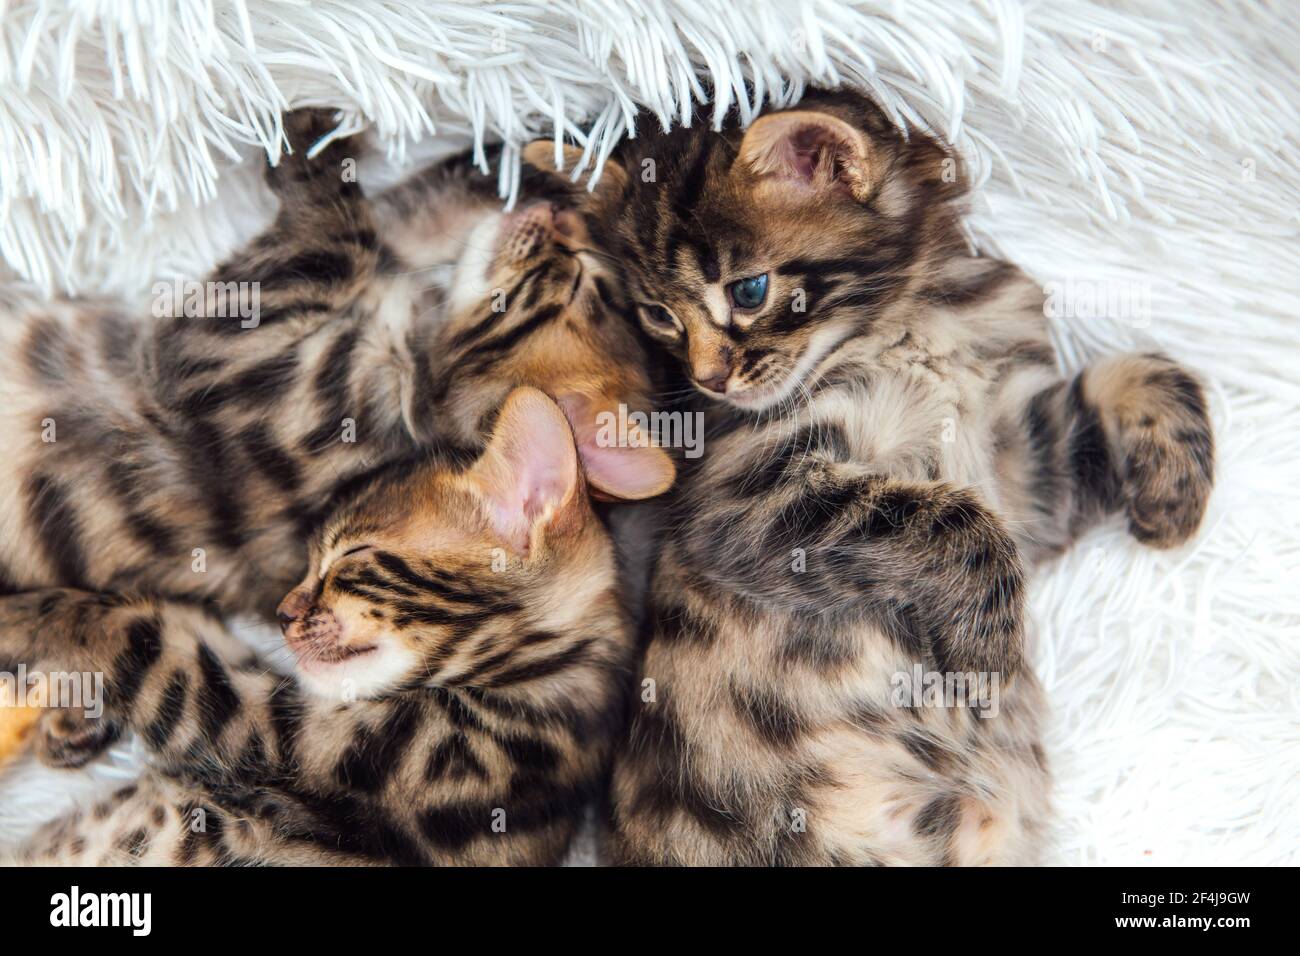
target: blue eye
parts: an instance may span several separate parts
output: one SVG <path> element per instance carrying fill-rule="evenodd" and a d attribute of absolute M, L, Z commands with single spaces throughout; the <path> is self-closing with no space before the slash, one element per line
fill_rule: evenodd
<path fill-rule="evenodd" d="M 768 274 L 763 274 L 758 276 L 742 279 L 732 283 L 729 287 L 731 298 L 736 307 L 743 309 L 754 309 L 760 307 L 765 300 L 768 286 Z"/>

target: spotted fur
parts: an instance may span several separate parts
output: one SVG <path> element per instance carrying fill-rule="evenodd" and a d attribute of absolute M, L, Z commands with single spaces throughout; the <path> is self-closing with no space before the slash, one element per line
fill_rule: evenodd
<path fill-rule="evenodd" d="M 216 269 L 209 281 L 260 283 L 261 315 L 256 327 L 242 329 L 240 317 L 165 317 L 146 324 L 88 302 L 55 303 L 5 324 L 0 386 L 6 405 L 4 484 L 17 490 L 0 508 L 0 577 L 10 589 L 56 585 L 218 599 L 225 608 L 269 612 L 301 571 L 301 542 L 330 508 L 331 494 L 347 482 L 418 448 L 439 444 L 478 448 L 488 415 L 517 384 L 644 407 L 648 386 L 642 356 L 631 334 L 613 322 L 605 260 L 550 229 L 536 208 L 504 218 L 484 179 L 459 158 L 370 201 L 339 170 L 360 145 L 342 139 L 308 161 L 305 148 L 331 126 L 327 116 L 308 110 L 286 120 L 297 151 L 267 172 L 282 209 L 270 229 Z M 204 549 L 204 572 L 193 571 L 195 547 Z"/>
<path fill-rule="evenodd" d="M 1179 545 L 1196 530 L 1212 483 L 1213 443 L 1201 389 L 1189 373 L 1157 354 L 1110 359 L 1062 382 L 1048 336 L 1041 290 L 1014 265 L 970 254 L 960 228 L 961 166 L 940 142 L 918 130 L 899 131 L 874 104 L 855 94 L 814 92 L 796 108 L 763 116 L 747 130 L 692 128 L 633 140 L 604 174 L 613 183 L 588 217 L 594 238 L 619 259 L 642 328 L 676 358 L 712 422 L 704 454 L 680 484 L 653 588 L 653 627 L 643 668 L 643 691 L 612 787 L 616 857 L 624 862 L 670 864 L 1026 863 L 1035 859 L 1048 823 L 1048 776 L 1040 743 L 1042 693 L 1023 663 L 1024 573 L 1108 513 L 1124 510 L 1138 539 L 1157 546 Z M 891 682 L 916 666 L 941 673 L 980 672 L 1005 678 L 998 717 L 981 718 L 970 710 L 896 705 Z M 732 282 L 767 275 L 767 297 L 758 307 L 740 306 L 727 292 Z"/>
<path fill-rule="evenodd" d="M 47 763 L 67 767 L 84 763 L 125 732 L 136 733 L 149 755 L 150 769 L 141 780 L 88 810 L 50 824 L 18 855 L 20 863 L 117 865 L 370 864 L 539 865 L 558 863 L 587 804 L 601 792 L 620 719 L 633 644 L 619 595 L 612 544 L 584 489 L 566 419 L 540 392 L 513 392 L 486 452 L 471 465 L 438 459 L 390 468 L 328 520 L 311 544 L 311 570 L 294 595 L 306 602 L 285 629 L 300 660 L 297 679 L 278 677 L 228 633 L 218 616 L 177 602 L 122 598 L 69 589 L 42 589 L 0 600 L 0 665 L 47 673 L 103 672 L 106 710 L 98 719 L 72 709 L 46 711 L 36 729 L 38 752 Z M 498 522 L 521 472 L 540 459 L 558 476 L 536 514 L 521 509 L 515 516 L 529 525 L 522 551 Z M 329 617 L 333 634 L 307 633 L 302 625 Z"/>
<path fill-rule="evenodd" d="M 604 450 L 594 447 L 595 417 L 621 403 L 644 408 L 649 388 L 643 353 L 628 326 L 611 318 L 623 307 L 605 260 L 586 240 L 570 194 L 533 170 L 519 211 L 504 215 L 486 179 L 460 156 L 368 201 L 345 170 L 361 145 L 337 139 L 311 160 L 306 149 L 333 126 L 329 113 L 302 110 L 285 118 L 294 152 L 266 173 L 281 206 L 272 227 L 215 269 L 200 313 L 137 321 L 119 306 L 81 301 L 15 305 L 0 329 L 0 396 L 7 410 L 0 431 L 7 453 L 0 465 L 0 483 L 13 490 L 0 503 L 0 593 L 53 586 L 217 602 L 223 610 L 272 614 L 282 595 L 303 575 L 303 542 L 344 493 L 383 465 L 426 447 L 476 448 L 507 393 L 517 385 L 536 385 L 564 402 L 580 434 L 588 478 L 607 497 L 637 498 L 657 494 L 672 480 L 672 465 L 659 449 Z M 254 326 L 217 301 L 227 283 L 257 283 L 261 311 Z M 19 719 L 11 708 L 0 713 L 0 727 Z"/>

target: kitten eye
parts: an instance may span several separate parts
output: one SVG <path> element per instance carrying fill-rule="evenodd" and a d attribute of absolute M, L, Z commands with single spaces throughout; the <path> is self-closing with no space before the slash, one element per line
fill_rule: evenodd
<path fill-rule="evenodd" d="M 645 323 L 651 331 L 662 334 L 675 336 L 680 334 L 682 330 L 679 321 L 665 308 L 657 304 L 643 303 L 640 307 L 640 312 Z"/>
<path fill-rule="evenodd" d="M 335 554 L 331 557 L 327 554 L 320 565 L 318 575 L 320 580 L 324 581 L 334 570 L 336 566 L 349 557 L 373 550 L 373 545 L 357 545 Z"/>
<path fill-rule="evenodd" d="M 747 278 L 731 283 L 728 287 L 732 301 L 736 307 L 743 309 L 756 309 L 764 303 L 766 297 L 768 285 L 768 274 L 761 275 Z"/>

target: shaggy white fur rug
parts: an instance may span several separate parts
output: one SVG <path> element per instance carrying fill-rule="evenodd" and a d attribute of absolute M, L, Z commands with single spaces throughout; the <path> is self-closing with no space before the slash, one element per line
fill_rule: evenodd
<path fill-rule="evenodd" d="M 949 135 L 972 163 L 978 180 L 971 241 L 1014 260 L 1042 279 L 1064 365 L 1073 370 L 1092 355 L 1157 344 L 1207 377 L 1219 441 L 1219 482 L 1202 535 L 1176 554 L 1141 550 L 1114 524 L 1092 534 L 1035 583 L 1036 662 L 1054 703 L 1049 742 L 1060 818 L 1053 862 L 1095 864 L 1300 863 L 1300 382 L 1295 316 L 1300 310 L 1300 176 L 1297 172 L 1300 29 L 1282 3 L 1147 1 L 1136 15 L 1091 0 L 863 3 L 717 0 L 575 0 L 492 3 L 232 0 L 63 3 L 11 5 L 0 21 L 0 248 L 11 275 L 46 289 L 143 293 L 155 277 L 199 276 L 218 256 L 258 230 L 273 207 L 257 178 L 261 152 L 278 150 L 278 113 L 291 105 L 339 105 L 350 129 L 368 124 L 389 152 L 367 183 L 450 147 L 502 138 L 510 148 L 559 128 L 601 157 L 613 146 L 636 107 L 650 107 L 664 123 L 680 122 L 697 102 L 754 113 L 764 100 L 791 101 L 806 83 L 848 83 L 870 90 L 889 108 Z M 77 791 L 135 771 L 126 748 L 92 773 L 55 775 L 20 766 L 0 787 L 0 836 L 14 837 Z M 501 186 L 510 194 L 514 168 L 505 164 Z"/>

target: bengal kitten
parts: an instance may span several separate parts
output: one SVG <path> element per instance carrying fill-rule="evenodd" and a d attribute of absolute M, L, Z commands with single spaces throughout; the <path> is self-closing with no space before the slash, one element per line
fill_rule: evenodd
<path fill-rule="evenodd" d="M 271 675 L 220 622 L 192 605 L 49 588 L 6 600 L 0 610 L 0 661 L 50 673 L 105 672 L 106 711 L 98 721 L 69 710 L 44 712 L 35 739 L 44 759 L 63 766 L 84 763 L 124 730 L 137 732 L 153 765 L 140 781 L 83 813 L 50 823 L 18 854 L 18 862 L 49 864 L 375 864 L 538 865 L 559 863 L 585 807 L 601 788 L 624 707 L 622 699 L 633 643 L 619 595 L 612 542 L 589 502 L 569 424 L 557 406 L 541 392 L 524 387 L 508 397 L 485 453 L 469 468 L 442 459 L 389 469 L 330 518 L 311 542 L 309 574 L 281 605 L 288 642 L 300 661 L 296 681 Z"/>
<path fill-rule="evenodd" d="M 621 261 L 642 328 L 674 355 L 697 390 L 713 402 L 714 431 L 674 499 L 672 527 L 652 584 L 654 624 L 643 669 L 643 697 L 615 771 L 612 806 L 616 857 L 639 864 L 955 864 L 1032 862 L 1044 841 L 1050 781 L 1040 741 L 1043 694 L 1023 659 L 1024 573 L 1110 512 L 1123 511 L 1133 536 L 1155 547 L 1185 543 L 1201 522 L 1213 479 L 1213 441 L 1202 389 L 1187 371 L 1159 354 L 1107 359 L 1067 381 L 1058 374 L 1038 285 L 1009 263 L 971 255 L 962 237 L 958 201 L 968 186 L 954 157 L 935 138 L 898 129 L 866 98 L 841 92 L 810 94 L 797 108 L 762 116 L 745 131 L 686 129 L 629 143 L 588 216 L 594 239 Z M 926 673 L 1006 676 L 996 708 L 923 706 L 899 688 L 916 664 Z M 543 163 L 549 151 L 534 145 L 528 155 Z"/>
<path fill-rule="evenodd" d="M 644 355 L 631 330 L 609 317 L 622 306 L 604 257 L 590 247 L 577 207 L 585 193 L 557 190 L 554 178 L 531 171 L 519 210 L 503 214 L 489 182 L 462 157 L 430 169 L 369 202 L 345 171 L 362 149 L 356 141 L 337 139 L 311 160 L 306 149 L 334 126 L 327 111 L 307 110 L 286 115 L 285 127 L 294 151 L 266 173 L 281 206 L 272 226 L 209 275 L 198 315 L 163 316 L 151 322 L 128 319 L 121 310 L 78 301 L 39 305 L 0 323 L 0 398 L 8 411 L 0 422 L 0 483 L 16 492 L 0 500 L 0 594 L 51 586 L 216 601 L 224 611 L 272 614 L 280 597 L 302 574 L 302 542 L 331 509 L 334 495 L 393 459 L 439 443 L 475 447 L 510 388 L 531 384 L 558 398 L 574 420 L 587 479 L 606 498 L 639 499 L 661 493 L 673 479 L 672 461 L 657 447 L 602 448 L 596 441 L 600 413 L 645 406 L 649 389 Z M 221 298 L 227 284 L 256 283 L 261 313 L 248 321 Z M 28 724 L 35 714 L 0 709 L 0 727 Z"/>

